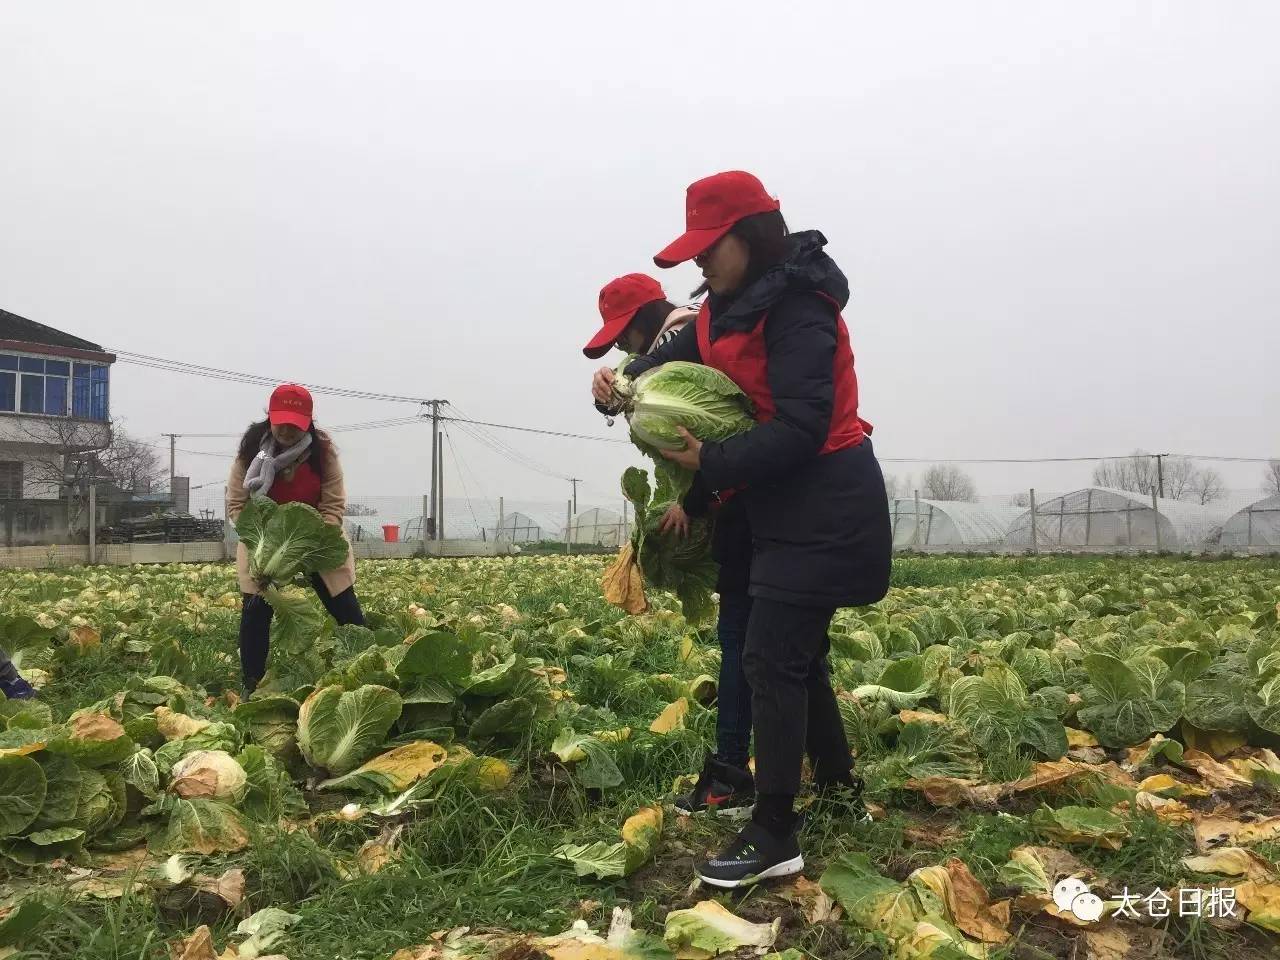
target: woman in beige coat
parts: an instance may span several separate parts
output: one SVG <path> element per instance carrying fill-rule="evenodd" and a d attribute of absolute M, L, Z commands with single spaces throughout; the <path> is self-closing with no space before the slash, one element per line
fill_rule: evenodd
<path fill-rule="evenodd" d="M 277 503 L 304 502 L 318 510 L 326 522 L 341 526 L 346 508 L 346 496 L 341 465 L 329 435 L 319 430 L 312 419 L 313 401 L 307 389 L 294 384 L 283 384 L 272 393 L 267 419 L 253 424 L 245 431 L 227 486 L 227 517 L 234 523 L 251 496 L 267 497 Z M 249 573 L 247 552 L 242 541 L 237 547 L 237 571 L 243 602 L 238 636 L 245 696 L 251 694 L 265 673 L 269 650 L 270 625 L 274 613 Z M 311 576 L 312 585 L 329 614 L 341 625 L 364 625 L 364 616 L 354 589 L 355 577 L 354 557 L 349 547 L 346 562 L 340 567 Z"/>

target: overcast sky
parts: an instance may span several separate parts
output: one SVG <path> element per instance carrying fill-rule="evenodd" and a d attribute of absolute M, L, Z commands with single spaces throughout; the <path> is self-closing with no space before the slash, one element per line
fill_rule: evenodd
<path fill-rule="evenodd" d="M 0 4 L 0 307 L 115 348 L 287 378 L 449 400 L 471 417 L 614 437 L 590 407 L 584 343 L 598 323 L 596 292 L 613 275 L 650 270 L 678 301 L 697 283 L 692 266 L 656 272 L 650 256 L 682 230 L 686 184 L 719 169 L 751 169 L 777 195 L 792 229 L 821 228 L 853 287 L 848 311 L 865 413 L 882 458 L 1088 456 L 1146 449 L 1253 457 L 1278 454 L 1280 316 L 1280 7 L 1274 3 L 851 3 L 437 4 L 400 2 L 41 3 Z M 112 412 L 134 434 L 237 432 L 263 411 L 266 390 L 117 364 Z M 340 436 L 352 494 L 420 494 L 427 483 L 428 431 L 413 426 Z M 504 459 L 455 429 L 448 493 L 557 500 L 569 485 Z M 581 500 L 612 503 L 630 446 L 500 435 L 556 473 L 584 478 Z M 1088 466 L 972 467 L 982 493 L 1084 484 Z M 414 406 L 318 398 L 320 423 L 343 424 L 414 413 Z M 181 453 L 178 468 L 199 483 L 222 480 L 227 460 Z M 1261 467 L 1219 465 L 1232 486 L 1254 486 Z M 234 441 L 185 439 L 181 449 L 226 452 Z"/>

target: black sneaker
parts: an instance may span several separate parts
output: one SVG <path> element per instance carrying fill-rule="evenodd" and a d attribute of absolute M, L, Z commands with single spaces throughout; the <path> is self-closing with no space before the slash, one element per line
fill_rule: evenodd
<path fill-rule="evenodd" d="M 722 889 L 731 889 L 755 884 L 763 880 L 799 874 L 805 866 L 794 829 L 785 838 L 780 839 L 759 824 L 751 821 L 730 844 L 712 858 L 697 865 L 695 874 L 705 883 Z"/>
<path fill-rule="evenodd" d="M 679 797 L 674 804 L 677 814 L 686 816 L 707 811 L 722 814 L 745 812 L 753 806 L 755 801 L 754 780 L 749 770 L 732 766 L 721 761 L 713 755 L 708 755 L 701 773 L 692 791 Z"/>
<path fill-rule="evenodd" d="M 27 680 L 20 676 L 16 676 L 8 680 L 0 681 L 0 692 L 6 700 L 29 700 L 37 698 L 37 693 Z"/>

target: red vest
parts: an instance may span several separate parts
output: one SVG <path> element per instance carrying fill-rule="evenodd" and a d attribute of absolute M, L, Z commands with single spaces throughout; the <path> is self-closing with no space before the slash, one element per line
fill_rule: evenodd
<path fill-rule="evenodd" d="M 321 479 L 308 461 L 304 461 L 296 466 L 291 477 L 286 480 L 283 473 L 278 474 L 267 495 L 278 504 L 297 502 L 305 503 L 318 509 L 321 492 Z"/>
<path fill-rule="evenodd" d="M 701 362 L 726 374 L 754 402 L 757 421 L 764 423 L 772 419 L 776 410 L 768 380 L 766 346 L 764 333 L 767 313 L 751 331 L 724 331 L 713 343 L 710 338 L 710 310 L 705 300 L 695 321 Z M 824 294 L 819 294 L 836 308 L 837 339 L 833 368 L 834 400 L 828 435 L 819 455 L 859 445 L 872 431 L 872 425 L 858 417 L 858 388 L 849 336 L 837 302 Z"/>

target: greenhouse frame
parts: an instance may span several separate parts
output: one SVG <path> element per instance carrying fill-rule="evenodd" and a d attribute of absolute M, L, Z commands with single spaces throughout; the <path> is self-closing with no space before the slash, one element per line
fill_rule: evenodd
<path fill-rule="evenodd" d="M 1049 549 L 1067 547 L 1142 547 L 1166 550 L 1188 550 L 1202 547 L 1215 540 L 1230 509 L 1220 505 L 1204 505 L 1117 489 L 1101 487 L 1085 487 L 1035 505 L 1035 547 Z M 1008 544 L 1032 547 L 1031 510 L 1024 510 L 1009 532 Z"/>
<path fill-rule="evenodd" d="M 1013 524 L 1025 512 L 1021 507 L 983 504 L 975 502 L 904 498 L 890 500 L 890 509 L 894 549 L 948 546 L 958 547 L 1003 544 Z M 917 502 L 919 506 L 919 521 L 917 525 Z"/>
<path fill-rule="evenodd" d="M 1251 503 L 1231 515 L 1223 524 L 1217 543 L 1221 548 L 1280 548 L 1280 494 Z"/>
<path fill-rule="evenodd" d="M 594 545 L 608 547 L 619 547 L 630 535 L 629 525 L 619 513 L 603 508 L 590 508 L 571 517 L 565 540 L 573 544 Z"/>
<path fill-rule="evenodd" d="M 542 528 L 537 521 L 520 512 L 514 512 L 503 516 L 500 530 L 497 526 L 482 528 L 482 539 L 495 540 L 500 538 L 510 543 L 533 543 L 542 540 Z"/>

